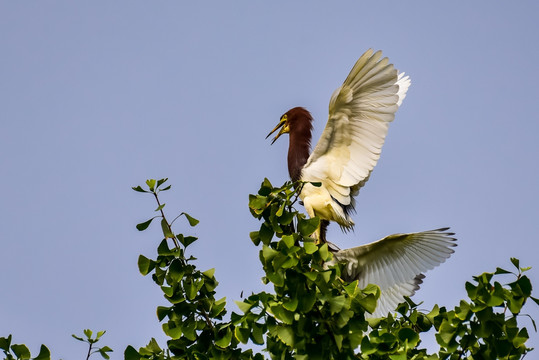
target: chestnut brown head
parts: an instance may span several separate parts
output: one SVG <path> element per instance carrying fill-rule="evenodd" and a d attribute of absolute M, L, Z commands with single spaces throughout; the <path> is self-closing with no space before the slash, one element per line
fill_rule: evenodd
<path fill-rule="evenodd" d="M 289 133 L 299 136 L 299 140 L 302 138 L 307 141 L 310 145 L 312 125 L 312 116 L 304 107 L 296 107 L 291 109 L 281 116 L 279 123 L 277 125 L 266 137 L 267 138 L 279 129 L 281 129 L 276 136 L 272 139 L 272 144 L 283 134 Z"/>

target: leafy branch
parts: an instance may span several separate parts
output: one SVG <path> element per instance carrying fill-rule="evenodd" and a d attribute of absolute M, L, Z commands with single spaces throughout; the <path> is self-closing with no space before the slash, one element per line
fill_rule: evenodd
<path fill-rule="evenodd" d="M 108 353 L 113 351 L 109 346 L 105 346 L 98 348 L 94 348 L 94 346 L 107 331 L 98 331 L 94 338 L 92 338 L 93 333 L 90 329 L 86 329 L 82 331 L 84 332 L 85 338 L 72 334 L 72 337 L 80 341 L 88 344 L 88 350 L 86 360 L 88 360 L 93 353 L 98 353 L 105 359 L 110 359 Z"/>

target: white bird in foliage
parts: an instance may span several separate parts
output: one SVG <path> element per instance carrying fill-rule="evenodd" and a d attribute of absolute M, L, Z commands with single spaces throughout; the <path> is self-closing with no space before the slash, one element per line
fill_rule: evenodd
<path fill-rule="evenodd" d="M 326 242 L 326 230 L 330 221 L 337 222 L 344 231 L 353 229 L 354 223 L 350 216 L 355 206 L 355 197 L 368 179 L 380 156 L 390 122 L 394 120 L 395 114 L 405 97 L 411 83 L 410 78 L 397 70 L 381 52 L 370 49 L 359 58 L 344 83 L 332 94 L 329 105 L 329 119 L 319 141 L 311 154 L 310 149 L 312 134 L 312 115 L 303 107 L 295 107 L 282 115 L 278 124 L 267 136 L 281 129 L 274 138 L 272 144 L 283 134 L 289 133 L 288 170 L 292 180 L 301 182 L 300 197 L 309 216 L 321 218 L 321 223 L 314 235 L 320 242 Z M 375 314 L 380 315 L 392 310 L 407 296 L 413 295 L 424 277 L 423 273 L 439 265 L 453 253 L 451 247 L 455 245 L 454 234 L 447 232 L 448 228 L 416 233 L 391 235 L 376 242 L 347 250 L 333 250 L 334 258 L 328 265 L 341 261 L 347 262 L 342 277 L 348 281 L 359 279 L 359 285 L 363 287 L 370 283 L 378 285 L 382 292 Z"/>
<path fill-rule="evenodd" d="M 358 286 L 363 289 L 369 284 L 375 284 L 380 287 L 381 295 L 378 301 L 376 310 L 371 317 L 379 317 L 386 316 L 388 312 L 393 310 L 404 300 L 404 296 L 411 297 L 418 289 L 424 278 L 423 273 L 434 268 L 445 261 L 454 251 L 451 247 L 456 247 L 454 233 L 448 232 L 449 228 L 441 228 L 434 230 L 404 234 L 394 234 L 372 243 L 349 249 L 341 250 L 332 245 L 333 259 L 324 265 L 331 266 L 340 262 L 344 263 L 341 275 L 341 279 L 350 282 L 358 279 Z"/>

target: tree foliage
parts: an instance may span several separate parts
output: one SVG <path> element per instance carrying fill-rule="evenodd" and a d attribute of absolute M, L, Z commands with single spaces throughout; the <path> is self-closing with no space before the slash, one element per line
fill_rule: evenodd
<path fill-rule="evenodd" d="M 260 229 L 249 234 L 252 242 L 260 248 L 259 256 L 265 275 L 262 282 L 272 286 L 272 292 L 260 292 L 236 302 L 240 312 L 232 312 L 225 321 L 225 299 L 214 299 L 216 282 L 213 269 L 202 272 L 196 270 L 192 257 L 185 257 L 186 249 L 197 238 L 173 233 L 163 213 L 161 218 L 164 238 L 159 246 L 157 260 L 139 257 L 139 269 L 143 275 L 151 274 L 153 279 L 161 288 L 171 306 L 158 308 L 158 319 L 163 322 L 163 329 L 170 339 L 165 350 L 156 347 L 154 343 L 137 351 L 131 347 L 126 350 L 126 360 L 176 358 L 199 359 L 261 359 L 265 357 L 262 353 L 251 350 L 253 344 L 261 346 L 264 353 L 273 359 L 482 359 L 520 359 L 531 350 L 525 344 L 528 337 L 528 329 L 519 325 L 522 307 L 529 298 L 538 303 L 531 295 L 531 283 L 516 259 L 511 259 L 516 271 L 512 272 L 498 268 L 495 272 L 481 274 L 465 284 L 469 299 L 463 300 L 452 311 L 437 305 L 428 313 L 419 312 L 417 304 L 409 299 L 397 308 L 395 314 L 379 319 L 365 319 L 365 313 L 374 311 L 381 290 L 374 284 L 359 290 L 357 282 L 347 283 L 341 280 L 339 266 L 328 267 L 323 264 L 333 256 L 325 243 L 318 246 L 310 236 L 318 226 L 319 218 L 310 219 L 294 208 L 298 194 L 291 182 L 275 188 L 266 178 L 257 194 L 249 196 L 249 207 L 253 216 L 261 221 Z M 435 330 L 435 336 L 440 348 L 437 353 L 430 354 L 421 345 L 421 334 Z M 497 280 L 508 275 L 514 280 L 504 285 Z M 170 250 L 168 239 L 175 239 L 180 245 Z M 150 188 L 156 182 L 151 180 L 149 191 L 157 197 L 158 190 Z M 191 226 L 195 225 L 189 215 L 185 214 Z"/>
<path fill-rule="evenodd" d="M 517 259 L 511 259 L 514 271 L 497 268 L 494 272 L 481 274 L 465 284 L 468 297 L 452 309 L 436 305 L 427 313 L 418 310 L 418 305 L 408 299 L 386 318 L 366 319 L 364 314 L 374 312 L 381 291 L 375 284 L 359 289 L 356 282 L 348 283 L 340 279 L 340 265 L 329 267 L 324 264 L 333 256 L 327 244 L 317 245 L 310 236 L 320 223 L 318 218 L 309 219 L 295 208 L 298 184 L 287 183 L 276 188 L 265 178 L 257 194 L 249 196 L 249 207 L 252 215 L 261 221 L 259 230 L 249 233 L 253 244 L 260 248 L 259 255 L 265 275 L 261 280 L 271 288 L 266 292 L 254 293 L 236 304 L 239 311 L 227 314 L 225 298 L 217 299 L 215 290 L 218 285 L 213 269 L 200 271 L 188 249 L 198 238 L 176 232 L 176 220 L 185 217 L 184 226 L 197 226 L 198 220 L 184 212 L 169 222 L 158 194 L 171 188 L 164 185 L 168 179 L 147 180 L 145 188 L 138 186 L 133 190 L 154 195 L 157 215 L 137 225 L 139 231 L 147 229 L 155 219 L 159 219 L 163 236 L 153 257 L 139 256 L 138 267 L 142 275 L 151 277 L 159 287 L 168 304 L 157 308 L 157 316 L 168 339 L 166 345 L 159 345 L 154 338 L 145 347 L 128 346 L 124 353 L 125 360 L 156 359 L 296 359 L 389 359 L 393 360 L 476 359 L 522 359 L 531 349 L 526 346 L 529 331 L 519 323 L 524 319 L 536 329 L 535 321 L 521 311 L 529 298 L 539 305 L 539 300 L 531 296 L 532 287 L 529 279 L 524 273 L 530 269 L 521 267 Z M 0 339 L 0 348 L 4 353 L 4 359 L 31 359 L 30 350 L 24 345 L 11 344 L 11 335 Z M 99 332 L 94 339 L 90 330 L 84 330 L 86 338 L 74 337 L 89 344 L 88 358 L 95 351 L 107 359 L 110 347 L 91 348 L 105 332 Z M 432 354 L 421 346 L 421 337 L 433 331 L 440 350 Z M 36 359 L 50 359 L 50 351 L 43 345 Z"/>

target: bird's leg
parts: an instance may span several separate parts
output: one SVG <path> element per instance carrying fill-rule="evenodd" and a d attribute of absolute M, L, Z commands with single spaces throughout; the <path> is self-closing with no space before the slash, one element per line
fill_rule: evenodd
<path fill-rule="evenodd" d="M 320 229 L 320 236 L 319 238 L 321 243 L 326 243 L 327 241 L 326 235 L 328 226 L 330 222 L 327 220 L 320 220 L 319 231 Z"/>

